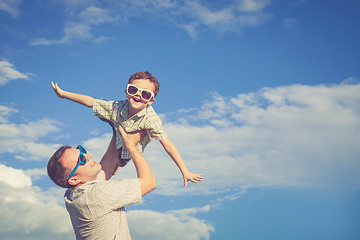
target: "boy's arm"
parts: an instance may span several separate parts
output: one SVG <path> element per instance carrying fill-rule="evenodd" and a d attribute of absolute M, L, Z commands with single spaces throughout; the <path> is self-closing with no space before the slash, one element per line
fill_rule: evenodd
<path fill-rule="evenodd" d="M 181 156 L 176 147 L 170 140 L 169 138 L 164 138 L 166 139 L 160 140 L 160 142 L 165 150 L 168 154 L 173 160 L 176 164 L 180 170 L 183 176 L 184 180 L 184 187 L 188 186 L 187 185 L 187 181 L 192 181 L 190 182 L 196 183 L 196 181 L 202 181 L 203 177 L 202 178 L 202 174 L 195 174 L 189 171 L 181 157 Z"/>
<path fill-rule="evenodd" d="M 87 107 L 93 107 L 94 98 L 90 97 L 90 96 L 74 93 L 62 90 L 58 85 L 57 83 L 53 84 L 55 83 L 51 82 L 52 87 L 58 97 L 67 99 L 81 104 Z"/>

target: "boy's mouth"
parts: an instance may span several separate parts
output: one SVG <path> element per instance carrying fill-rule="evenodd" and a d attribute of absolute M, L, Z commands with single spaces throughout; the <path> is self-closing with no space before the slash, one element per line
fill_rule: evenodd
<path fill-rule="evenodd" d="M 141 102 L 141 100 L 142 99 L 138 98 L 133 97 L 133 100 L 136 102 Z"/>

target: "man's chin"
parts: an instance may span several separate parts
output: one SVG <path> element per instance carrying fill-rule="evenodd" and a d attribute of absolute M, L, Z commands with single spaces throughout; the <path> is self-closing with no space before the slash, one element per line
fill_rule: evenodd
<path fill-rule="evenodd" d="M 106 180 L 106 176 L 104 170 L 101 169 L 97 175 L 97 179 L 100 180 Z"/>

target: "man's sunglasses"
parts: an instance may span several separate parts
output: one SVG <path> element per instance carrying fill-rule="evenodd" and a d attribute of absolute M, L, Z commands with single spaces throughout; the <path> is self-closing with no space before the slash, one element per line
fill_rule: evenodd
<path fill-rule="evenodd" d="M 87 152 L 85 148 L 80 145 L 75 149 L 79 149 L 80 151 L 80 152 L 77 165 L 75 167 L 70 174 L 68 178 L 68 180 L 74 175 L 80 165 L 85 165 L 87 162 L 87 160 L 84 154 L 88 153 Z"/>
<path fill-rule="evenodd" d="M 151 91 L 144 89 L 142 89 L 138 87 L 137 86 L 132 84 L 128 84 L 127 86 L 126 93 L 131 96 L 133 96 L 137 94 L 140 90 L 141 95 L 140 93 L 141 99 L 143 99 L 145 101 L 150 101 L 153 97 L 154 99 L 154 93 Z"/>

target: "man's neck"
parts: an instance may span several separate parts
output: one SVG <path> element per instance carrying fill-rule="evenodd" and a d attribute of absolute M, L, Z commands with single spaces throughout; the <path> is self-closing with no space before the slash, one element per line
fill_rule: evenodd
<path fill-rule="evenodd" d="M 83 185 L 87 183 L 95 181 L 100 180 L 100 181 L 105 180 L 105 173 L 102 169 L 97 175 L 97 176 L 91 179 L 90 178 L 79 182 L 75 187 L 75 188 Z"/>

